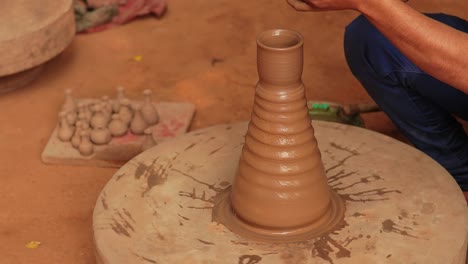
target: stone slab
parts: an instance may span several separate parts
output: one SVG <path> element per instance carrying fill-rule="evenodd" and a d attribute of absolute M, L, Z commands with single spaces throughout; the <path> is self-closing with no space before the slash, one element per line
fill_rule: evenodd
<path fill-rule="evenodd" d="M 0 77 L 15 74 L 42 64 L 59 54 L 69 45 L 75 34 L 75 25 L 74 14 L 72 6 L 72 0 L 43 0 L 39 1 L 23 0 L 2 0 L 0 3 L 0 62 Z"/>
<path fill-rule="evenodd" d="M 427 156 L 414 148 L 384 135 L 360 128 L 327 122 L 313 121 L 329 183 L 346 202 L 345 222 L 338 230 L 318 238 L 296 243 L 279 244 L 261 243 L 247 240 L 232 233 L 222 225 L 212 221 L 212 208 L 216 197 L 228 189 L 233 179 L 243 144 L 247 123 L 217 126 L 192 132 L 172 141 L 168 141 L 137 156 L 120 169 L 106 185 L 97 201 L 93 217 L 93 227 L 98 264 L 167 264 L 189 263 L 194 264 L 228 263 L 245 264 L 386 264 L 463 264 L 465 260 L 468 234 L 468 210 L 462 192 L 447 171 Z"/>

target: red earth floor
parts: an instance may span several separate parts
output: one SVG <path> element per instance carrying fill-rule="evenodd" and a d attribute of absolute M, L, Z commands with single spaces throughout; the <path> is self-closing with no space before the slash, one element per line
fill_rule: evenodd
<path fill-rule="evenodd" d="M 56 123 L 57 112 L 62 102 L 64 89 L 71 88 L 78 97 L 97 97 L 114 94 L 115 86 L 125 86 L 129 97 L 136 97 L 146 88 L 153 89 L 155 100 L 189 101 L 196 104 L 197 112 L 191 130 L 218 124 L 241 121 L 249 118 L 257 75 L 255 35 L 268 28 L 290 28 L 301 32 L 305 38 L 305 53 L 304 78 L 308 100 L 323 100 L 345 103 L 369 102 L 369 97 L 350 73 L 345 62 L 342 46 L 344 28 L 357 14 L 353 12 L 296 13 L 283 1 L 208 1 L 198 0 L 190 1 L 170 0 L 168 13 L 162 19 L 148 18 L 140 19 L 128 25 L 95 34 L 77 36 L 66 51 L 47 65 L 42 75 L 28 87 L 0 96 L 0 181 L 0 209 L 0 264 L 47 263 L 87 264 L 94 263 L 92 228 L 92 212 L 98 193 L 117 169 L 104 168 L 43 165 L 40 155 Z M 467 17 L 468 1 L 449 1 L 427 0 L 411 3 L 420 10 L 432 12 L 444 12 Z M 365 115 L 367 128 L 401 139 L 400 134 L 383 113 Z M 24 246 L 29 241 L 42 241 L 37 249 L 29 249 Z M 143 57 L 138 63 L 132 59 L 136 55 Z"/>

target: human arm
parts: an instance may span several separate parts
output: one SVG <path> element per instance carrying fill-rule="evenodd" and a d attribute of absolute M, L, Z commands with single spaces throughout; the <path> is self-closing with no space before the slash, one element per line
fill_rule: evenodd
<path fill-rule="evenodd" d="M 305 0 L 306 2 L 295 0 L 287 0 L 289 4 L 297 10 L 302 11 L 314 11 L 335 10 L 352 9 L 360 12 L 406 56 L 414 63 L 424 71 L 434 77 L 446 83 L 451 85 L 465 93 L 468 93 L 468 34 L 461 32 L 425 16 L 399 0 Z"/>

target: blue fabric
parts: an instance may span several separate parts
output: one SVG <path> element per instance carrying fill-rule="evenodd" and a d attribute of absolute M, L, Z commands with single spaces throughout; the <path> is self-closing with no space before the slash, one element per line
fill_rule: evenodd
<path fill-rule="evenodd" d="M 422 71 L 402 54 L 363 16 L 359 16 L 346 29 L 344 43 L 346 59 L 353 74 L 361 83 L 370 95 L 401 131 L 416 147 L 431 157 L 447 169 L 464 191 L 468 191 L 468 136 L 453 115 L 468 120 L 468 95 L 444 83 L 439 81 Z M 437 20 L 461 31 L 468 32 L 468 22 L 459 18 L 443 14 L 426 14 L 431 18 Z"/>

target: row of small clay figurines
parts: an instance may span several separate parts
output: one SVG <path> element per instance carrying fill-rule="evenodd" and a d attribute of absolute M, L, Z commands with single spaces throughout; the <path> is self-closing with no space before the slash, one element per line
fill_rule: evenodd
<path fill-rule="evenodd" d="M 156 108 L 151 101 L 152 91 L 147 89 L 143 91 L 144 99 L 144 103 L 142 106 L 139 104 L 130 105 L 130 101 L 125 97 L 123 87 L 117 88 L 117 98 L 111 102 L 108 96 L 103 96 L 101 101 L 87 102 L 82 102 L 76 103 L 71 94 L 71 90 L 66 90 L 65 101 L 61 111 L 65 114 L 68 125 L 74 126 L 77 120 L 85 121 L 89 121 L 92 128 L 100 128 L 105 127 L 111 123 L 118 124 L 109 127 L 113 136 L 121 136 L 125 134 L 129 125 L 132 133 L 138 135 L 143 134 L 144 129 L 149 126 L 154 125 L 159 121 L 159 116 Z M 116 120 L 122 122 L 111 122 L 111 118 Z M 61 140 L 67 141 L 65 138 Z M 95 142 L 99 144 L 104 143 Z"/>
<path fill-rule="evenodd" d="M 125 98 L 123 87 L 117 87 L 117 98 L 111 101 L 108 96 L 103 96 L 101 100 L 96 100 L 92 102 L 76 102 L 71 94 L 71 90 L 65 90 L 65 102 L 59 114 L 59 126 L 57 135 L 59 139 L 64 142 L 70 142 L 73 147 L 79 150 L 80 154 L 84 156 L 88 156 L 94 153 L 94 145 L 104 145 L 109 143 L 113 137 L 118 137 L 126 135 L 129 129 L 131 133 L 138 135 L 146 134 L 142 144 L 142 152 L 156 144 L 152 136 L 152 131 L 151 127 L 159 122 L 159 115 L 155 106 L 151 101 L 152 91 L 147 89 L 143 91 L 144 99 L 143 107 L 140 103 L 131 105 L 129 99 Z"/>

